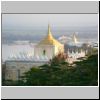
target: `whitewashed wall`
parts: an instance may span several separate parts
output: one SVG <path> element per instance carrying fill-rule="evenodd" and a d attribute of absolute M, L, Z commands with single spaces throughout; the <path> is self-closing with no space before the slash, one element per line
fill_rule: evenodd
<path fill-rule="evenodd" d="M 30 70 L 30 68 L 35 67 L 42 65 L 48 62 L 32 62 L 32 61 L 6 61 L 6 71 L 5 71 L 6 73 L 5 73 L 5 78 L 6 80 L 18 80 L 18 75 L 22 76 L 24 72 L 26 72 Z M 19 71 L 19 72 L 18 72 Z M 18 74 L 19 73 L 19 74 Z"/>
<path fill-rule="evenodd" d="M 35 57 L 39 56 L 41 60 L 41 57 L 45 56 L 43 54 L 43 50 L 47 51 L 46 52 L 46 57 L 47 55 L 48 59 L 51 59 L 54 55 L 54 51 L 55 53 L 54 49 L 55 51 L 54 46 L 50 45 L 38 45 L 40 46 L 35 46 L 34 51 L 34 55 Z"/>

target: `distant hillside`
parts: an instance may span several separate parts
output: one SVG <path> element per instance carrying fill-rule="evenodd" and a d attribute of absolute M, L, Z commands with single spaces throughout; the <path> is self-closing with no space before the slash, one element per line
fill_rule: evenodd
<path fill-rule="evenodd" d="M 25 29 L 21 30 L 4 30 L 3 28 L 2 33 L 2 43 L 12 43 L 14 41 L 20 40 L 24 40 L 24 41 L 26 40 L 34 42 L 40 41 L 43 37 L 44 38 L 47 33 L 47 29 L 43 29 L 39 30 L 40 29 L 35 30 L 37 29 L 29 30 Z M 57 28 L 52 28 L 52 30 L 51 30 L 54 37 L 59 40 L 59 39 L 63 37 L 64 39 L 64 40 L 67 39 L 67 41 L 70 40 L 70 37 L 74 32 L 79 33 L 77 34 L 79 38 L 86 39 L 97 39 L 98 37 L 98 31 L 97 27 L 75 27 L 73 28 L 69 27 L 65 28 L 67 27 L 60 28 L 61 27 Z M 64 37 L 62 36 L 66 36 Z"/>

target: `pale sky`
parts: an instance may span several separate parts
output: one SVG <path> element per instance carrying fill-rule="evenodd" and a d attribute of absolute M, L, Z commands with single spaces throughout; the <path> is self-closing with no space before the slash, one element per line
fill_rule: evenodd
<path fill-rule="evenodd" d="M 88 27 L 89 26 L 97 26 L 98 24 L 98 15 L 96 14 L 3 14 L 2 17 L 2 28 L 5 29 L 12 29 L 16 28 L 15 29 L 21 28 L 25 29 L 23 28 L 30 28 L 30 29 L 35 27 L 36 28 L 43 27 L 47 27 L 48 23 L 52 26 L 55 27 L 66 27 L 64 26 L 68 27 L 73 26 L 71 27 L 76 26 L 82 26 L 80 27 L 84 26 Z"/>

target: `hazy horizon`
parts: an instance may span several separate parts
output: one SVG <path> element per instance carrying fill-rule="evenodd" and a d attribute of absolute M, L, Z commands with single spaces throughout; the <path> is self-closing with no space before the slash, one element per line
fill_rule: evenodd
<path fill-rule="evenodd" d="M 48 24 L 50 24 L 51 30 L 54 37 L 57 38 L 63 35 L 69 36 L 74 32 L 76 32 L 78 34 L 79 38 L 93 39 L 97 39 L 98 37 L 98 15 L 96 14 L 3 14 L 2 17 L 2 39 L 3 41 L 18 40 L 39 40 L 44 37 L 47 33 L 48 28 Z"/>
<path fill-rule="evenodd" d="M 2 17 L 2 28 L 4 29 L 9 28 L 13 29 L 12 28 L 18 29 L 19 28 L 31 28 L 29 29 L 36 27 L 34 28 L 39 27 L 37 28 L 41 27 L 45 27 L 46 28 L 49 23 L 51 27 L 78 27 L 76 26 L 84 27 L 97 26 L 98 22 L 98 15 L 96 14 L 3 14 Z"/>

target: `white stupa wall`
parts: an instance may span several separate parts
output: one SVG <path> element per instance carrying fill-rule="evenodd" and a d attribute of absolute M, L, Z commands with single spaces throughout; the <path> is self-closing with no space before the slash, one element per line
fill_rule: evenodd
<path fill-rule="evenodd" d="M 84 57 L 86 53 L 84 52 L 86 51 L 81 50 L 80 52 L 76 51 L 77 52 L 71 51 L 68 50 L 68 56 L 71 58 L 76 59 L 82 57 Z"/>
<path fill-rule="evenodd" d="M 6 68 L 5 79 L 8 80 L 18 80 L 19 79 L 18 75 L 19 73 L 19 76 L 23 76 L 25 72 L 29 71 L 32 67 L 37 67 L 42 65 L 48 62 L 38 61 L 40 62 L 36 61 L 23 61 L 19 60 L 19 61 L 14 60 L 16 61 L 10 60 L 12 61 L 6 61 Z M 19 71 L 19 72 L 18 73 L 18 71 Z"/>
<path fill-rule="evenodd" d="M 57 55 L 59 53 L 64 53 L 64 45 L 61 46 L 57 47 L 59 46 L 55 46 L 54 55 Z"/>
<path fill-rule="evenodd" d="M 55 54 L 55 50 L 54 52 L 55 48 L 55 47 L 51 45 L 41 45 L 39 46 L 35 46 L 34 51 L 34 57 L 37 57 L 37 55 L 40 59 L 48 57 L 46 58 L 51 59 Z M 45 56 L 43 53 L 44 49 L 45 51 Z"/>

